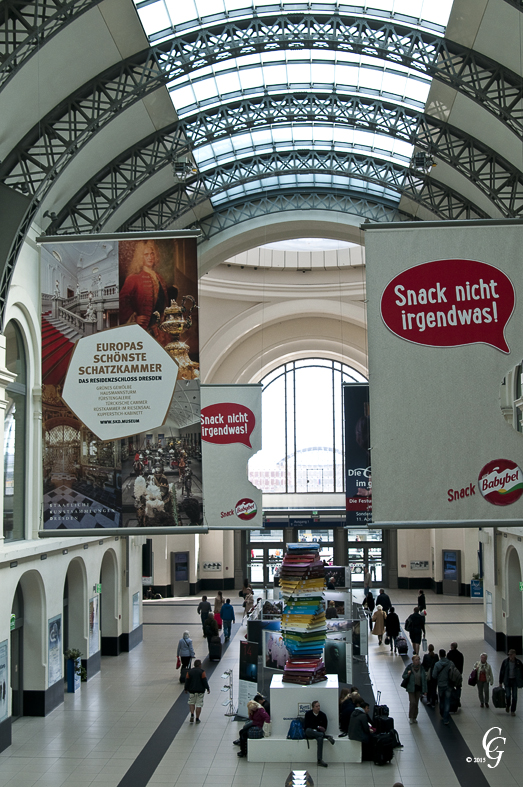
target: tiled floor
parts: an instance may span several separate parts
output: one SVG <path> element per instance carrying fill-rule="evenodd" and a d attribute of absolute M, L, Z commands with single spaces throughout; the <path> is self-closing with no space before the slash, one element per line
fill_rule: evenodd
<path fill-rule="evenodd" d="M 134 650 L 117 658 L 103 657 L 101 673 L 82 686 L 78 695 L 65 695 L 65 703 L 46 718 L 22 718 L 13 724 L 13 745 L 0 756 L 0 787 L 28 787 L 46 785 L 54 787 L 142 787 L 146 784 L 191 787 L 282 787 L 291 767 L 300 767 L 300 763 L 253 764 L 237 758 L 233 743 L 240 725 L 224 716 L 227 693 L 220 691 L 225 682 L 220 675 L 231 666 L 237 679 L 239 640 L 244 634 L 243 628 L 234 638 L 210 679 L 211 694 L 206 696 L 201 725 L 189 725 L 185 716 L 185 699 L 174 668 L 177 641 L 186 627 L 191 630 L 198 657 L 207 654 L 196 609 L 198 599 L 181 599 L 169 604 L 147 603 L 144 610 L 144 642 Z M 522 783 L 521 761 L 523 745 L 523 697 L 516 718 L 494 709 L 480 709 L 475 688 L 463 687 L 461 712 L 454 717 L 449 728 L 442 728 L 437 711 L 421 707 L 418 725 L 409 726 L 407 719 L 407 694 L 399 686 L 404 663 L 402 657 L 389 655 L 389 647 L 378 647 L 375 636 L 370 639 L 370 670 L 375 690 L 382 690 L 382 702 L 388 704 L 404 747 L 389 765 L 381 768 L 369 763 L 346 766 L 333 764 L 325 770 L 307 766 L 318 787 L 390 787 L 398 780 L 408 787 L 454 787 L 460 785 L 513 787 Z M 464 655 L 466 676 L 483 650 L 487 652 L 496 677 L 504 654 L 493 651 L 483 640 L 482 604 L 468 599 L 436 596 L 428 592 L 427 636 L 437 649 L 456 641 Z M 482 738 L 494 726 L 502 729 L 489 734 L 507 738 L 497 743 L 503 752 L 498 767 L 488 768 L 495 760 L 477 765 L 464 763 L 466 756 L 484 758 Z M 390 593 L 403 622 L 411 611 L 417 594 L 413 591 L 394 591 Z M 169 734 L 164 753 L 155 751 L 155 742 Z M 152 766 L 150 778 L 141 776 L 144 759 Z M 140 754 L 147 743 L 147 756 Z"/>

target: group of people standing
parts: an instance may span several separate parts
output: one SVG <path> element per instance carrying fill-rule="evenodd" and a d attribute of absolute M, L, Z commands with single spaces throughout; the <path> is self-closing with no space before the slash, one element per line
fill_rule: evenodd
<path fill-rule="evenodd" d="M 234 609 L 230 602 L 230 597 L 224 601 L 222 591 L 218 591 L 214 601 L 214 608 L 204 594 L 197 608 L 197 612 L 200 616 L 202 624 L 203 636 L 207 639 L 209 646 L 212 637 L 217 636 L 223 627 L 225 641 L 230 640 L 232 622 L 235 623 L 235 616 Z"/>

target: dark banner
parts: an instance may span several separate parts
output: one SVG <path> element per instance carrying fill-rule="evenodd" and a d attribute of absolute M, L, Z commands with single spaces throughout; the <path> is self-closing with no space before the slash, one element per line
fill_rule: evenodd
<path fill-rule="evenodd" d="M 351 383 L 344 386 L 345 450 L 346 504 L 346 521 L 348 526 L 365 525 L 372 519 L 372 488 L 370 458 L 369 390 L 368 383 Z"/>

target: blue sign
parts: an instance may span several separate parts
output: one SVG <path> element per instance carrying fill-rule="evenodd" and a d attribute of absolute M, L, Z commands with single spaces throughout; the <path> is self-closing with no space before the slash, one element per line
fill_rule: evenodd
<path fill-rule="evenodd" d="M 483 584 L 482 580 L 476 579 L 471 579 L 471 598 L 483 598 Z"/>

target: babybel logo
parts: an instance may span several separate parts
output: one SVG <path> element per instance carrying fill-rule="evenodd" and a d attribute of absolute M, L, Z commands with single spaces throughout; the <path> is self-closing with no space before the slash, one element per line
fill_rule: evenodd
<path fill-rule="evenodd" d="M 255 426 L 255 415 L 248 407 L 234 403 L 217 403 L 201 409 L 201 420 L 202 440 L 211 443 L 222 445 L 241 443 L 251 448 L 250 436 Z"/>
<path fill-rule="evenodd" d="M 238 517 L 243 520 L 248 520 L 252 519 L 256 516 L 257 512 L 257 507 L 255 502 L 251 499 L 247 498 L 243 498 L 236 504 L 235 508 L 235 512 Z"/>
<path fill-rule="evenodd" d="M 498 459 L 490 462 L 483 467 L 479 474 L 478 481 L 478 488 L 485 499 L 489 502 L 495 505 L 503 506 L 511 504 L 517 501 L 523 493 L 523 475 L 521 470 L 516 463 L 510 460 Z"/>
<path fill-rule="evenodd" d="M 443 347 L 454 347 L 477 343 L 488 344 L 505 353 L 510 352 L 504 336 L 504 329 L 514 309 L 515 295 L 513 284 L 506 274 L 490 264 L 472 260 L 458 259 L 446 259 L 421 264 L 408 269 L 396 276 L 386 287 L 381 298 L 381 313 L 383 321 L 390 331 L 405 340 L 426 346 Z"/>
<path fill-rule="evenodd" d="M 502 729 L 498 727 L 491 727 L 485 734 L 482 741 L 482 745 L 485 752 L 486 757 L 491 760 L 496 760 L 496 764 L 492 765 L 488 763 L 488 768 L 495 768 L 499 763 L 504 750 L 499 750 L 498 744 L 494 745 L 495 741 L 501 741 L 506 745 L 506 738 L 501 736 Z M 489 736 L 491 732 L 499 732 L 498 736 L 493 737 L 488 740 Z"/>

